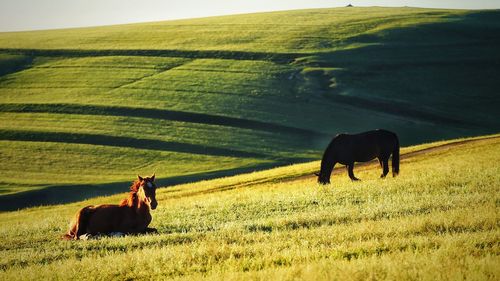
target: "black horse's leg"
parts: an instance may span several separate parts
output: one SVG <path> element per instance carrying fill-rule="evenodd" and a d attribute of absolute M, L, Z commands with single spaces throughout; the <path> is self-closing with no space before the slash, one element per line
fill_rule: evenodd
<path fill-rule="evenodd" d="M 156 228 L 152 228 L 146 227 L 146 230 L 145 228 L 144 233 L 148 233 L 157 234 L 158 232 L 158 231 Z"/>
<path fill-rule="evenodd" d="M 130 235 L 148 234 L 156 234 L 158 233 L 157 229 L 153 228 L 152 228 L 147 227 L 143 229 L 141 228 L 135 228 L 128 232 L 126 233 Z"/>
<path fill-rule="evenodd" d="M 356 181 L 360 180 L 359 179 L 355 177 L 353 172 L 354 164 L 353 162 L 352 164 L 350 164 L 346 167 L 348 167 L 348 174 L 351 180 Z"/>
<path fill-rule="evenodd" d="M 381 178 L 385 178 L 389 171 L 389 168 L 388 159 L 384 159 L 383 162 L 383 172 L 381 176 Z"/>

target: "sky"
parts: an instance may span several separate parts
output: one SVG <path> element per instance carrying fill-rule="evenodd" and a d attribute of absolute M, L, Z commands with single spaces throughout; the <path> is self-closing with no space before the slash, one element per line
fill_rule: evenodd
<path fill-rule="evenodd" d="M 166 20 L 258 12 L 312 8 L 342 7 L 351 4 L 355 6 L 401 6 L 460 9 L 500 9 L 500 0 L 364 0 L 0 0 L 0 31 L 18 31 L 93 26 Z"/>

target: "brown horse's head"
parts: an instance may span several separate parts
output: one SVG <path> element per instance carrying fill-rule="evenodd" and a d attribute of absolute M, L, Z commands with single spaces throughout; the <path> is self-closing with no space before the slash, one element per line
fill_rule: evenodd
<path fill-rule="evenodd" d="M 158 204 L 156 200 L 155 194 L 157 186 L 154 182 L 155 178 L 155 177 L 154 173 L 151 177 L 144 177 L 138 176 L 137 193 L 139 201 L 143 202 L 147 205 L 152 209 L 155 210 Z"/>

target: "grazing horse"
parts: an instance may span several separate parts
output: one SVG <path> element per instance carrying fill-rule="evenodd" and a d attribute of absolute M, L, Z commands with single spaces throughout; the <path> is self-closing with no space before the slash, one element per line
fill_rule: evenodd
<path fill-rule="evenodd" d="M 392 161 L 393 177 L 399 173 L 399 151 L 400 147 L 398 138 L 396 134 L 386 130 L 379 129 L 357 134 L 340 134 L 334 137 L 326 149 L 323 155 L 320 172 L 317 174 L 319 183 L 324 184 L 329 184 L 331 174 L 336 163 L 346 165 L 348 169 L 348 174 L 352 181 L 360 180 L 354 176 L 353 170 L 355 162 L 366 162 L 378 158 L 380 164 L 383 169 L 382 178 L 386 176 L 389 171 L 389 166 L 388 162 L 392 153 Z"/>
<path fill-rule="evenodd" d="M 77 240 L 83 235 L 99 235 L 103 234 L 108 235 L 114 233 L 126 233 L 130 234 L 156 232 L 156 229 L 148 228 L 152 218 L 150 213 L 150 209 L 155 209 L 158 204 L 155 197 L 156 186 L 154 182 L 155 175 L 144 178 L 140 176 L 133 183 L 130 188 L 130 192 L 127 198 L 122 200 L 119 205 L 112 205 L 108 204 L 102 205 L 93 205 L 85 207 L 78 211 L 73 222 L 71 224 L 68 232 L 63 238 L 67 240 Z"/>

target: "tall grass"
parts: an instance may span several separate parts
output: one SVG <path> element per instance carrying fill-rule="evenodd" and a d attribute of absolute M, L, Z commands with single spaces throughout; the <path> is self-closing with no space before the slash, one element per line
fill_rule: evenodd
<path fill-rule="evenodd" d="M 86 204 L 116 202 L 124 195 L 100 198 L 74 204 L 36 208 L 0 214 L 1 236 L 0 276 L 3 280 L 30 279 L 157 279 L 263 279 L 310 279 L 329 280 L 337 278 L 354 280 L 377 279 L 401 280 L 406 279 L 447 280 L 451 279 L 496 280 L 500 275 L 498 268 L 499 242 L 498 200 L 500 177 L 499 166 L 492 164 L 500 160 L 500 140 L 493 138 L 445 148 L 403 159 L 401 176 L 379 180 L 380 168 L 376 165 L 356 171 L 362 182 L 350 182 L 344 172 L 333 176 L 331 186 L 318 186 L 314 177 L 281 180 L 318 166 L 318 162 L 234 177 L 162 189 L 157 192 L 159 207 L 153 213 L 152 227 L 159 229 L 159 234 L 74 242 L 60 241 L 59 237 L 66 229 L 67 223 L 75 211 Z"/>

